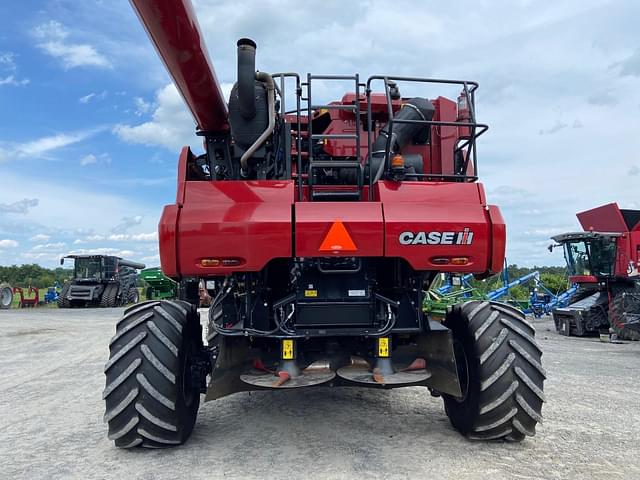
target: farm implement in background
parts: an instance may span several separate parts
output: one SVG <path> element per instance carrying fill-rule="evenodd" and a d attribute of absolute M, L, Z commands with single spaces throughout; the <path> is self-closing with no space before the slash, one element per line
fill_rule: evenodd
<path fill-rule="evenodd" d="M 145 296 L 146 300 L 170 299 L 177 298 L 178 294 L 178 283 L 163 274 L 161 268 L 158 267 L 142 269 L 138 277 L 147 285 L 145 289 Z"/>

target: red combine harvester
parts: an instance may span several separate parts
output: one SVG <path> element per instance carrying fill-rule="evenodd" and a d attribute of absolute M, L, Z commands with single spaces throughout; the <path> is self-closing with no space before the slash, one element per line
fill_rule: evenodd
<path fill-rule="evenodd" d="M 204 138 L 205 154 L 196 156 L 186 146 L 180 154 L 176 203 L 165 207 L 159 226 L 162 272 L 180 283 L 180 301 L 152 301 L 127 309 L 111 341 L 104 394 L 110 438 L 120 447 L 163 447 L 183 443 L 192 432 L 202 392 L 209 401 L 240 391 L 329 386 L 356 386 L 380 389 L 422 385 L 444 400 L 445 410 L 455 428 L 471 438 L 521 440 L 534 432 L 541 417 L 545 373 L 532 327 L 521 312 L 501 303 L 470 301 L 453 307 L 441 323 L 422 313 L 423 294 L 440 272 L 488 276 L 501 270 L 504 261 L 505 224 L 497 206 L 488 205 L 482 185 L 477 182 L 476 140 L 488 127 L 475 121 L 476 82 L 373 75 L 363 83 L 358 75 L 307 75 L 255 72 L 256 43 L 248 39 L 238 40 L 238 77 L 226 104 L 212 67 L 190 1 L 131 0 L 134 7 L 196 121 L 198 134 Z M 444 98 L 401 97 L 400 84 L 461 89 L 457 102 Z M 200 280 L 215 286 L 207 324 L 207 346 L 203 345 L 197 306 Z M 346 82 L 352 90 L 328 105 L 314 100 L 317 86 L 323 83 Z"/>
<path fill-rule="evenodd" d="M 615 202 L 576 215 L 584 231 L 561 234 L 551 238 L 558 243 L 549 248 L 563 247 L 571 282 L 579 284 L 579 290 L 567 307 L 554 309 L 553 316 L 556 328 L 560 334 L 581 336 L 612 332 L 619 338 L 631 340 L 640 340 L 640 291 L 638 287 L 640 276 L 638 269 L 640 246 L 640 210 L 630 210 L 620 209 Z"/>

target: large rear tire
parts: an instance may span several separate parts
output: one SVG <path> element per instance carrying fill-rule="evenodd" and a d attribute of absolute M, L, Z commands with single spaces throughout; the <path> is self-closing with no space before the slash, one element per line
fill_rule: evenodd
<path fill-rule="evenodd" d="M 142 447 L 161 448 L 182 444 L 191 434 L 196 418 L 200 400 L 199 385 L 193 385 L 192 360 L 203 350 L 201 329 L 196 308 L 187 303 L 179 301 L 151 301 L 129 307 L 116 327 L 116 333 L 110 343 L 110 358 L 105 366 L 106 386 L 103 395 L 106 405 L 105 421 L 109 427 L 109 438 L 120 448 Z"/>
<path fill-rule="evenodd" d="M 70 308 L 70 302 L 67 298 L 67 295 L 71 286 L 71 282 L 65 282 L 63 285 L 60 293 L 57 300 L 57 304 L 58 308 Z"/>
<path fill-rule="evenodd" d="M 633 290 L 632 292 L 624 291 L 618 293 L 609 304 L 609 319 L 610 327 L 619 339 L 635 341 L 640 341 L 640 331 L 635 330 L 628 328 L 628 323 L 629 319 L 627 315 L 633 315 L 637 317 L 640 313 L 640 296 L 637 290 Z"/>
<path fill-rule="evenodd" d="M 471 301 L 454 307 L 444 324 L 453 331 L 454 347 L 463 394 L 461 398 L 443 394 L 446 412 L 453 426 L 470 439 L 486 440 L 503 439 L 511 441 L 521 441 L 527 436 L 535 435 L 535 425 L 542 422 L 541 410 L 544 400 L 543 383 L 547 375 L 541 364 L 542 353 L 534 338 L 535 330 L 525 319 L 524 314 L 509 305 L 489 302 Z"/>

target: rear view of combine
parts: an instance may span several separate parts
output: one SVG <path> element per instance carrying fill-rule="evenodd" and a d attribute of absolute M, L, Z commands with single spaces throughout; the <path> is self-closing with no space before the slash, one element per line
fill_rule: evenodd
<path fill-rule="evenodd" d="M 563 308 L 558 308 L 553 311 L 554 321 L 559 334 L 580 336 L 608 333 L 610 328 L 619 339 L 640 340 L 640 291 L 638 285 L 640 274 L 638 267 L 640 244 L 640 210 L 630 210 L 620 209 L 617 204 L 613 203 L 577 214 L 578 219 L 585 231 L 562 234 L 552 237 L 557 244 L 551 247 L 559 246 L 563 247 L 571 282 L 578 284 L 578 291 L 569 305 Z"/>
<path fill-rule="evenodd" d="M 60 262 L 62 266 L 65 259 L 72 259 L 74 264 L 72 280 L 65 282 L 57 299 L 58 308 L 97 306 L 102 307 L 116 307 L 139 301 L 139 293 L 136 286 L 138 276 L 137 269 L 144 269 L 145 265 L 113 256 L 95 255 L 69 255 L 62 258 Z"/>
<path fill-rule="evenodd" d="M 183 443 L 192 432 L 202 392 L 209 401 L 240 391 L 300 388 L 318 386 L 355 386 L 380 389 L 422 385 L 444 400 L 445 410 L 455 428 L 471 438 L 520 440 L 535 433 L 544 399 L 541 352 L 522 313 L 506 305 L 487 301 L 471 301 L 452 307 L 441 322 L 422 312 L 424 292 L 441 272 L 486 276 L 499 271 L 504 261 L 505 225 L 498 208 L 487 203 L 482 185 L 477 182 L 476 139 L 487 127 L 475 121 L 476 82 L 385 76 L 374 76 L 362 81 L 358 75 L 269 74 L 255 69 L 256 44 L 247 38 L 238 41 L 238 79 L 225 103 L 189 0 L 160 2 L 131 1 L 195 119 L 207 151 L 197 157 L 185 146 L 179 158 L 176 203 L 165 207 L 159 226 L 162 272 L 180 283 L 181 300 L 150 301 L 127 309 L 111 341 L 104 396 L 110 437 L 118 447 L 164 447 Z M 200 281 L 218 285 L 208 314 L 207 345 L 203 345 L 197 306 Z M 402 97 L 401 88 L 408 83 L 425 91 L 454 86 L 461 92 L 456 102 L 443 97 Z M 350 89 L 341 99 L 326 104 L 315 97 L 323 83 L 337 83 Z"/>

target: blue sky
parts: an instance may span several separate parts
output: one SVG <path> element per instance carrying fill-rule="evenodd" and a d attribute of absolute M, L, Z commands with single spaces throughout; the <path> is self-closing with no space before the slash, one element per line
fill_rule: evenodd
<path fill-rule="evenodd" d="M 545 250 L 550 235 L 578 228 L 574 213 L 612 200 L 627 208 L 640 208 L 637 192 L 640 167 L 636 144 L 640 112 L 640 35 L 637 28 L 640 9 L 638 2 L 595 0 L 552 2 L 530 0 L 455 2 L 397 1 L 390 10 L 387 2 L 297 2 L 286 0 L 255 2 L 193 1 L 224 91 L 228 91 L 235 77 L 235 40 L 246 35 L 258 41 L 258 69 L 323 73 L 398 74 L 466 78 L 480 81 L 478 116 L 492 127 L 479 144 L 480 173 L 491 202 L 500 205 L 509 226 L 508 260 L 526 265 L 562 264 L 562 258 Z M 156 229 L 162 206 L 174 200 L 177 155 L 183 143 L 199 149 L 193 123 L 127 0 L 31 0 L 0 4 L 0 18 L 6 19 L 0 32 L 0 210 L 0 264 L 38 263 L 53 267 L 62 253 L 96 251 L 119 254 L 154 265 L 158 263 Z M 343 92 L 326 90 L 327 100 Z"/>

